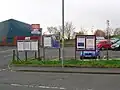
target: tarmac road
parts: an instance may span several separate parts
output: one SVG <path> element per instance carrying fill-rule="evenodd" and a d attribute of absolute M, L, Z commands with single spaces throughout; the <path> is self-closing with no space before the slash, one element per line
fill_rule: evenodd
<path fill-rule="evenodd" d="M 118 75 L 101 75 L 83 74 L 79 74 L 71 73 L 73 74 L 65 73 L 67 74 L 59 73 L 45 73 L 21 72 L 15 72 L 3 71 L 1 72 L 0 73 L 0 89 L 3 90 L 120 90 L 120 84 L 119 86 L 120 80 L 120 76 Z"/>

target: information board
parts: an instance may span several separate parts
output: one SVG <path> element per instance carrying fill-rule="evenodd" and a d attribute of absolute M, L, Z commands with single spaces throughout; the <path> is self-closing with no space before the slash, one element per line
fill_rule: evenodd
<path fill-rule="evenodd" d="M 24 42 L 22 41 L 18 41 L 17 44 L 17 50 L 20 51 L 24 51 Z"/>
<path fill-rule="evenodd" d="M 77 48 L 80 49 L 85 49 L 85 37 L 78 37 L 77 40 Z"/>
<path fill-rule="evenodd" d="M 89 50 L 95 50 L 95 37 L 91 36 L 86 36 L 86 49 Z"/>
<path fill-rule="evenodd" d="M 38 41 L 31 41 L 31 50 L 33 51 L 37 51 L 38 49 Z"/>
<path fill-rule="evenodd" d="M 24 41 L 24 50 L 26 51 L 30 51 L 31 49 L 31 44 L 30 46 L 31 42 L 29 41 Z"/>
<path fill-rule="evenodd" d="M 34 41 L 35 40 L 26 40 L 28 41 L 24 40 L 21 40 L 17 41 L 17 50 L 20 51 L 37 51 L 38 49 L 38 40 Z"/>
<path fill-rule="evenodd" d="M 52 47 L 52 39 L 50 35 L 50 37 L 48 36 L 44 36 L 43 40 L 44 38 L 43 43 L 44 41 L 44 47 Z"/>
<path fill-rule="evenodd" d="M 76 49 L 76 51 L 91 50 L 89 51 L 93 50 L 96 50 L 96 36 L 94 35 L 76 35 L 75 45 Z"/>

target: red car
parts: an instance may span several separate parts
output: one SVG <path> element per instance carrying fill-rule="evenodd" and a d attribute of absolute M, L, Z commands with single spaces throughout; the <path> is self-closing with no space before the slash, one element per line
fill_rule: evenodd
<path fill-rule="evenodd" d="M 104 41 L 100 41 L 97 45 L 97 47 L 101 50 L 107 49 L 111 49 L 112 42 L 111 44 L 111 42 L 107 40 L 102 40 Z"/>

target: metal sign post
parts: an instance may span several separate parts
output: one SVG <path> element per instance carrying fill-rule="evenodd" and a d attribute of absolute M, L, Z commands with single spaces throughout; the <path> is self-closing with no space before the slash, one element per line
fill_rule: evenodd
<path fill-rule="evenodd" d="M 107 41 L 109 42 L 110 41 L 109 36 L 109 20 L 107 20 Z M 107 60 L 109 60 L 109 52 L 107 47 Z"/>
<path fill-rule="evenodd" d="M 31 33 L 31 34 L 38 35 L 39 35 L 38 46 L 38 60 L 41 60 L 41 58 L 40 55 L 41 57 L 40 52 L 40 35 L 42 39 L 42 28 L 40 28 L 40 24 L 33 24 L 31 25 L 33 30 Z"/>
<path fill-rule="evenodd" d="M 63 69 L 64 67 L 64 0 L 62 0 L 62 41 L 61 54 L 62 66 Z"/>

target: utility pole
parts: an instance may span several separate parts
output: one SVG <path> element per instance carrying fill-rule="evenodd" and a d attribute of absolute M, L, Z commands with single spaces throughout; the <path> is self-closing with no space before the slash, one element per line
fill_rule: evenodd
<path fill-rule="evenodd" d="M 107 41 L 110 43 L 109 30 L 109 25 L 110 27 L 109 23 L 109 20 L 107 20 Z M 109 60 L 109 56 L 108 47 L 107 50 L 107 60 Z"/>
<path fill-rule="evenodd" d="M 61 55 L 62 65 L 62 69 L 64 66 L 64 0 L 62 0 L 62 42 Z"/>

